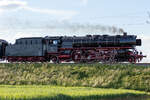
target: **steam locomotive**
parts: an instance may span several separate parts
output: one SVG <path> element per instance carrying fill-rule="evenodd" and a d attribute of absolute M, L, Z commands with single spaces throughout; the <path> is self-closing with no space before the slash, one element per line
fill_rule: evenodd
<path fill-rule="evenodd" d="M 77 36 L 63 36 L 47 37 L 49 36 L 43 37 L 35 37 L 23 38 L 17 39 L 15 43 L 14 44 L 10 44 L 6 41 L 4 40 L 0 40 L 0 59 L 7 60 L 10 62 L 47 62 L 60 63 L 63 61 L 67 62 L 84 63 L 100 62 L 105 63 L 129 62 L 132 63 L 140 62 L 143 58 L 142 52 L 138 52 L 136 49 L 136 46 L 141 46 L 141 39 L 137 39 L 137 36 L 133 35 L 127 35 L 127 33 L 122 34 L 124 35 L 116 35 L 112 36 L 108 35 L 97 35 Z"/>

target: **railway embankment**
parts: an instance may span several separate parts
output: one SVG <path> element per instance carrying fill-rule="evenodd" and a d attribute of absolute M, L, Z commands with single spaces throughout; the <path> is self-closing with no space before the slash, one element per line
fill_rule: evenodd
<path fill-rule="evenodd" d="M 8 63 L 10 64 L 0 64 L 0 84 L 3 85 L 47 85 L 68 86 L 81 86 L 88 87 L 109 88 L 114 88 L 119 89 L 117 88 L 128 89 L 139 90 L 146 91 L 150 91 L 150 68 L 149 66 L 131 65 L 119 64 L 115 65 L 93 64 L 58 64 L 38 63 L 26 63 L 28 64 L 23 63 L 23 64 L 19 63 L 15 64 L 16 63 L 12 64 Z"/>

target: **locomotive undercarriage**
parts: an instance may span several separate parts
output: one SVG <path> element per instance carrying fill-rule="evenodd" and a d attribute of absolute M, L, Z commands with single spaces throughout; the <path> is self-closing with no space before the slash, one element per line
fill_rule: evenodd
<path fill-rule="evenodd" d="M 9 57 L 5 57 L 3 58 L 9 61 L 7 62 L 45 62 L 46 61 L 45 57 L 41 56 L 7 56 Z"/>
<path fill-rule="evenodd" d="M 141 61 L 144 56 L 141 53 L 139 54 L 136 49 L 129 47 L 108 47 L 103 48 L 72 48 L 74 49 L 70 48 L 63 48 L 59 49 L 59 53 L 55 54 L 48 53 L 48 57 L 49 55 L 48 60 L 52 61 L 54 63 L 59 63 L 64 62 L 62 61 L 68 62 L 72 61 L 76 63 L 92 63 L 96 62 L 107 63 L 111 63 L 126 62 L 135 63 Z M 119 52 L 120 50 L 125 51 L 123 52 Z M 129 51 L 130 48 L 133 51 Z M 67 50 L 67 54 L 66 52 Z"/>
<path fill-rule="evenodd" d="M 96 62 L 107 63 L 111 63 L 126 62 L 135 63 L 141 61 L 144 56 L 140 53 L 140 55 L 136 50 L 136 49 L 129 47 L 107 47 L 103 48 L 104 47 L 100 48 L 60 48 L 58 52 L 56 53 L 46 53 L 45 56 L 37 56 L 29 57 L 21 56 L 23 57 L 17 56 L 9 57 L 9 55 L 6 59 L 10 62 L 49 62 L 58 63 L 65 62 L 69 62 L 73 61 L 75 63 L 92 63 Z M 130 48 L 133 51 L 129 51 Z M 120 52 L 121 51 L 123 52 Z"/>

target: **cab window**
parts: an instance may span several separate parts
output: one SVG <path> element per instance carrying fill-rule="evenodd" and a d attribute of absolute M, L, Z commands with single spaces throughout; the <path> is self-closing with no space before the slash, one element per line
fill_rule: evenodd
<path fill-rule="evenodd" d="M 58 43 L 57 39 L 56 41 L 55 39 L 53 42 L 54 45 L 57 45 Z"/>

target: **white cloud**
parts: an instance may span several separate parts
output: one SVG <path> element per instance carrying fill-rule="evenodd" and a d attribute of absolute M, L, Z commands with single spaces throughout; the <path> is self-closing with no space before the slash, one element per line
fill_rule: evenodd
<path fill-rule="evenodd" d="M 27 5 L 27 2 L 16 0 L 0 0 L 0 12 L 7 11 L 16 10 L 21 8 Z"/>
<path fill-rule="evenodd" d="M 24 9 L 27 10 L 34 12 L 46 14 L 57 16 L 62 16 L 62 19 L 69 19 L 74 16 L 78 14 L 78 12 L 74 11 L 64 10 L 60 10 L 48 9 L 44 9 L 34 8 L 26 6 L 25 5 Z"/>
<path fill-rule="evenodd" d="M 88 0 L 81 0 L 81 4 L 82 6 L 86 6 L 88 4 Z"/>
<path fill-rule="evenodd" d="M 62 10 L 48 9 L 36 8 L 28 6 L 28 5 L 27 1 L 15 0 L 0 0 L 0 13 L 8 11 L 8 12 L 13 11 L 20 10 L 22 9 L 38 13 L 48 14 L 53 16 L 57 16 L 61 18 L 62 19 L 69 19 L 73 17 L 73 16 L 78 14 L 78 12 L 69 10 Z"/>

